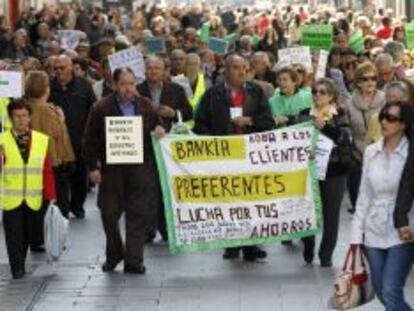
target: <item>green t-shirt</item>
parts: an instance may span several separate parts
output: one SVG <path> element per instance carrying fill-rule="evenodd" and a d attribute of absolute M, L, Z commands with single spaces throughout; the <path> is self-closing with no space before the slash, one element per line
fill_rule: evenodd
<path fill-rule="evenodd" d="M 273 96 L 269 99 L 269 103 L 271 111 L 272 117 L 281 116 L 295 116 L 299 115 L 300 111 L 305 109 L 309 109 L 313 107 L 313 100 L 312 95 L 309 89 L 304 88 L 299 90 L 291 97 L 287 98 L 277 90 Z"/>

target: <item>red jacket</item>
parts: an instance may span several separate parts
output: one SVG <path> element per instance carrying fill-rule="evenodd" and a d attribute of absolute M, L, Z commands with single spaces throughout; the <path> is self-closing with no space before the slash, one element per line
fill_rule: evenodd
<path fill-rule="evenodd" d="M 386 40 L 391 38 L 392 36 L 393 31 L 392 27 L 388 27 L 384 26 L 383 27 L 378 30 L 377 30 L 376 34 L 377 38 L 383 39 Z"/>

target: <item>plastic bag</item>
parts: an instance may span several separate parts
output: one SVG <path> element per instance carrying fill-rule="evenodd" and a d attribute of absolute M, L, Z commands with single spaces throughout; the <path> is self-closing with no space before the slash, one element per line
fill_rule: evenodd
<path fill-rule="evenodd" d="M 59 207 L 52 203 L 49 206 L 45 216 L 44 223 L 44 236 L 46 252 L 50 261 L 57 261 L 60 257 L 66 248 L 66 243 L 68 231 L 69 221 L 61 213 Z"/>

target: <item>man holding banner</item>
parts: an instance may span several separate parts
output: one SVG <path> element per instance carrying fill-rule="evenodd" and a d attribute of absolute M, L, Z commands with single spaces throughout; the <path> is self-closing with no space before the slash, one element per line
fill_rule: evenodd
<path fill-rule="evenodd" d="M 104 98 L 95 105 L 90 113 L 85 134 L 84 145 L 84 156 L 91 181 L 96 184 L 100 184 L 98 198 L 98 202 L 106 238 L 106 261 L 101 268 L 105 272 L 113 271 L 122 260 L 124 260 L 124 273 L 144 274 L 146 269 L 143 263 L 143 251 L 149 215 L 151 193 L 155 188 L 152 176 L 153 164 L 151 163 L 152 155 L 150 132 L 156 128 L 156 133 L 164 133 L 163 128 L 159 127 L 160 120 L 148 99 L 137 95 L 136 88 L 136 79 L 133 72 L 130 68 L 120 68 L 115 70 L 113 77 L 116 93 Z M 125 249 L 119 229 L 119 218 L 125 212 L 126 230 Z"/>
<path fill-rule="evenodd" d="M 270 115 L 269 106 L 262 90 L 259 86 L 251 82 L 247 82 L 247 64 L 245 59 L 238 55 L 232 54 L 227 57 L 225 64 L 225 82 L 221 84 L 214 86 L 207 91 L 201 99 L 195 117 L 195 121 L 194 132 L 202 135 L 233 135 L 260 132 L 272 129 L 274 127 L 274 123 Z M 252 261 L 267 257 L 267 253 L 256 246 L 248 246 L 243 248 L 244 261 Z M 235 259 L 239 257 L 241 248 L 237 247 L 235 248 L 227 248 L 223 256 L 224 259 Z"/>

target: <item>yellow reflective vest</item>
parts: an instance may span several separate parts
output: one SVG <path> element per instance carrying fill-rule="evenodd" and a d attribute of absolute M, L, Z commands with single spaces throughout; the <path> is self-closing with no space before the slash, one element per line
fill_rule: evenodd
<path fill-rule="evenodd" d="M 0 134 L 0 144 L 3 148 L 5 157 L 5 162 L 0 177 L 2 189 L 0 192 L 3 196 L 0 201 L 1 208 L 6 211 L 12 210 L 17 208 L 25 201 L 28 206 L 33 210 L 37 211 L 41 208 L 43 193 L 43 170 L 48 148 L 48 136 L 35 131 L 31 131 L 31 146 L 27 163 L 24 162 L 15 140 L 10 130 Z"/>
<path fill-rule="evenodd" d="M 0 98 L 0 125 L 1 123 L 3 127 L 4 125 L 4 131 L 10 130 L 12 126 L 8 116 L 7 108 L 10 102 L 9 98 Z M 0 131 L 1 133 L 1 128 Z"/>
<path fill-rule="evenodd" d="M 191 100 L 190 99 L 190 103 L 193 109 L 193 113 L 195 116 L 195 112 L 199 102 L 204 93 L 206 89 L 205 86 L 205 81 L 203 73 L 199 73 L 198 75 L 196 88 L 193 96 Z M 191 128 L 193 128 L 194 124 L 194 120 L 190 120 L 185 123 Z"/>

